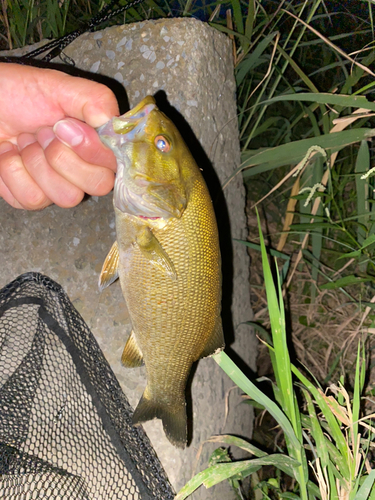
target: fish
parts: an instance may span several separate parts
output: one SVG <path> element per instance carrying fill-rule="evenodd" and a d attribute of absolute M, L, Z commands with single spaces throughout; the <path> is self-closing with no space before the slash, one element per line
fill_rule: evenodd
<path fill-rule="evenodd" d="M 97 130 L 101 141 L 114 152 L 117 162 L 113 201 L 116 224 L 116 240 L 105 259 L 99 280 L 100 291 L 119 278 L 132 325 L 132 330 L 124 348 L 121 360 L 124 367 L 136 367 L 146 364 L 147 385 L 133 415 L 133 424 L 137 425 L 156 418 L 161 419 L 165 435 L 174 446 L 183 448 L 187 445 L 186 385 L 193 362 L 221 351 L 225 346 L 221 317 L 221 261 L 217 223 L 210 195 L 200 170 L 174 123 L 159 110 L 153 97 L 148 96 L 121 117 L 115 117 Z"/>

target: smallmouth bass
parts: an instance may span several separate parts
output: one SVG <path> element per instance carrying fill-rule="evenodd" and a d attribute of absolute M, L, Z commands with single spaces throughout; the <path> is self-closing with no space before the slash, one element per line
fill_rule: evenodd
<path fill-rule="evenodd" d="M 225 347 L 221 319 L 221 261 L 216 220 L 208 190 L 198 167 L 174 124 L 157 107 L 153 97 L 148 96 L 134 108 L 120 117 L 116 117 L 98 129 L 99 137 L 114 153 L 117 159 L 117 171 L 113 199 L 116 221 L 117 240 L 113 245 L 104 263 L 98 286 L 103 289 L 119 277 L 132 324 L 132 331 L 122 354 L 123 366 L 136 367 L 145 362 L 147 376 L 147 386 L 133 416 L 133 423 L 137 424 L 160 417 L 166 435 L 172 444 L 184 448 L 187 440 L 185 389 L 192 364 L 199 359 L 214 354 Z"/>

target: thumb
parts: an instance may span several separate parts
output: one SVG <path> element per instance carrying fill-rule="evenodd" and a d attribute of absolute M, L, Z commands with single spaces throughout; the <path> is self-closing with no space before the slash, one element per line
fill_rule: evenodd
<path fill-rule="evenodd" d="M 52 79 L 49 83 L 49 93 L 52 99 L 57 99 L 59 105 L 64 112 L 65 116 L 69 116 L 83 121 L 95 128 L 100 126 L 119 113 L 116 97 L 110 89 L 104 85 L 83 78 L 75 77 L 54 71 L 50 73 Z M 59 77 L 58 81 L 53 78 Z M 43 85 L 48 85 L 45 81 Z M 51 86 L 55 83 L 54 87 Z"/>
<path fill-rule="evenodd" d="M 116 172 L 116 161 L 112 151 L 101 142 L 97 133 L 94 129 L 85 123 L 73 118 L 67 118 L 57 122 L 53 127 L 53 131 L 58 139 L 64 144 L 77 153 L 82 159 L 88 163 L 107 167 Z"/>

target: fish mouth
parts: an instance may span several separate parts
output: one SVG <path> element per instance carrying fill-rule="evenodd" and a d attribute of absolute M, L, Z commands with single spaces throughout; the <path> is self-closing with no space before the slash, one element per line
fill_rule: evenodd
<path fill-rule="evenodd" d="M 113 151 L 118 160 L 123 160 L 124 152 L 126 145 L 142 137 L 144 133 L 147 122 L 148 116 L 152 110 L 156 109 L 156 104 L 155 100 L 152 96 L 148 96 L 136 106 L 120 117 L 115 117 L 97 129 L 97 133 L 99 134 L 101 141 Z"/>
<path fill-rule="evenodd" d="M 137 118 L 140 114 L 139 118 L 141 115 L 145 116 L 145 114 L 149 114 L 143 108 L 148 109 L 146 108 L 150 105 L 156 106 L 156 102 L 154 98 L 152 96 L 148 95 L 133 108 L 120 117 L 126 119 L 130 119 Z"/>
<path fill-rule="evenodd" d="M 120 117 L 115 117 L 112 121 L 113 129 L 116 134 L 125 135 L 127 136 L 127 141 L 133 141 L 139 133 L 143 133 L 145 124 L 146 124 L 149 113 L 156 108 L 156 104 L 155 100 L 152 96 L 148 96 L 136 106 Z"/>

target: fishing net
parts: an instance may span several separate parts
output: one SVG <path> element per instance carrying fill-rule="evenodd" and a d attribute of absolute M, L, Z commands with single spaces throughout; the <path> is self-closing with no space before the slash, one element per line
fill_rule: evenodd
<path fill-rule="evenodd" d="M 106 500 L 125 499 L 139 500 L 150 499 L 168 500 L 174 497 L 170 484 L 142 428 L 133 427 L 131 423 L 132 410 L 115 377 L 92 334 L 60 286 L 50 279 L 38 273 L 28 273 L 21 276 L 0 291 L 0 498 L 25 500 L 32 499 Z"/>

